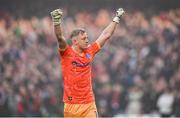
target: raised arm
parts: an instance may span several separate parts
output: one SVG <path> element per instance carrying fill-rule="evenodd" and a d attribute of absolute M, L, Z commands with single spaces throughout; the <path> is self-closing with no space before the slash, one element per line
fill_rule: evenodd
<path fill-rule="evenodd" d="M 101 34 L 96 41 L 100 46 L 101 47 L 104 45 L 107 40 L 111 37 L 114 32 L 115 29 L 117 25 L 120 21 L 120 17 L 124 14 L 124 10 L 121 8 L 120 8 L 116 11 L 116 15 L 113 20 L 104 30 Z"/>
<path fill-rule="evenodd" d="M 60 27 L 63 12 L 62 11 L 61 9 L 57 9 L 53 11 L 52 10 L 51 15 L 53 23 L 56 36 L 59 46 L 59 47 L 61 50 L 65 50 L 67 46 L 67 44 L 62 34 L 61 25 Z"/>

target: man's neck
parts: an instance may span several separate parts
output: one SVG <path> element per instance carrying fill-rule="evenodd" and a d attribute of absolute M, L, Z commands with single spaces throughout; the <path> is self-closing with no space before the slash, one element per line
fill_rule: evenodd
<path fill-rule="evenodd" d="M 78 53 L 81 54 L 85 51 L 84 50 L 75 45 L 72 45 L 73 50 Z"/>

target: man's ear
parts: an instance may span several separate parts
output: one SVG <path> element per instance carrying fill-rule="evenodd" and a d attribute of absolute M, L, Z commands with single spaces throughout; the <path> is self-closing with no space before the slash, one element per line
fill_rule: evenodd
<path fill-rule="evenodd" d="M 77 41 L 74 37 L 72 40 L 73 44 L 77 44 Z"/>

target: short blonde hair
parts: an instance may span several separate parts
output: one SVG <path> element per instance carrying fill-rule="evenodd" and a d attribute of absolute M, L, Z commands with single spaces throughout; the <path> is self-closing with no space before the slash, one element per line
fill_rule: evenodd
<path fill-rule="evenodd" d="M 71 40 L 73 37 L 79 36 L 77 35 L 82 34 L 86 32 L 85 29 L 81 28 L 73 30 L 70 36 Z"/>

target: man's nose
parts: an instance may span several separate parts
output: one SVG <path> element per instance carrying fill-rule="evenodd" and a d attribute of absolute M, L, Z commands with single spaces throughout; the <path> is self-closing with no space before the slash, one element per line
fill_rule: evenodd
<path fill-rule="evenodd" d="M 89 39 L 87 37 L 85 41 L 86 41 L 87 44 L 89 41 Z"/>

